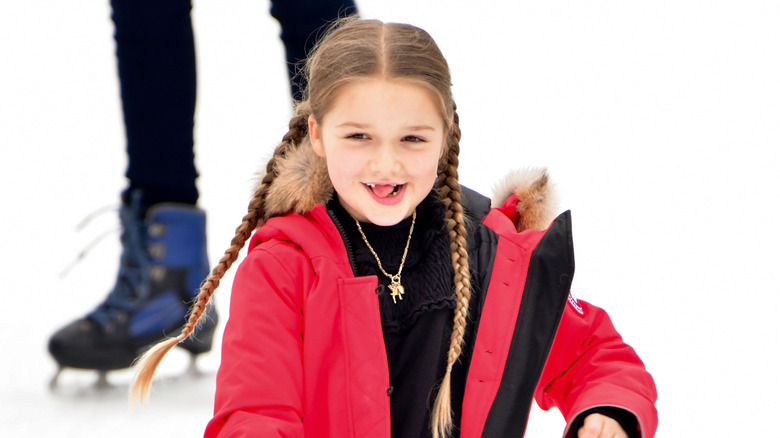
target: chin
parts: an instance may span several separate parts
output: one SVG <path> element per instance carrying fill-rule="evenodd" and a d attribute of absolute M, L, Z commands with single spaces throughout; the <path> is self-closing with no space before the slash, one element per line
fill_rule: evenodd
<path fill-rule="evenodd" d="M 408 213 L 405 213 L 403 209 L 397 212 L 383 212 L 365 215 L 368 221 L 375 225 L 382 226 L 390 226 L 395 225 L 399 223 L 411 215 L 413 209 L 410 209 Z"/>
<path fill-rule="evenodd" d="M 387 215 L 383 215 L 379 216 L 371 216 L 367 217 L 368 221 L 369 222 L 375 225 L 382 226 L 392 226 L 397 224 L 401 222 L 405 217 L 397 216 L 392 217 Z"/>

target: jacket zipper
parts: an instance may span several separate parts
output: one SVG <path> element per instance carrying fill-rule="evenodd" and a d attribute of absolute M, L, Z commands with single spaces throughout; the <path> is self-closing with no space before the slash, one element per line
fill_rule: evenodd
<path fill-rule="evenodd" d="M 337 228 L 341 236 L 346 248 L 349 263 L 353 273 L 353 276 L 357 277 L 357 273 L 356 264 L 354 257 L 352 246 L 343 227 L 341 223 L 338 219 L 334 212 L 329 209 L 327 209 L 328 214 Z"/>

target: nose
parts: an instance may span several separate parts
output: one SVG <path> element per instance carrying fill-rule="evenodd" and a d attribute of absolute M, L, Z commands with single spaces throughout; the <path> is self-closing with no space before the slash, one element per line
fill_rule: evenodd
<path fill-rule="evenodd" d="M 371 161 L 371 167 L 370 169 L 373 173 L 386 176 L 392 176 L 398 174 L 400 171 L 402 163 L 401 155 L 397 149 L 397 147 L 387 142 L 377 145 L 373 159 Z"/>

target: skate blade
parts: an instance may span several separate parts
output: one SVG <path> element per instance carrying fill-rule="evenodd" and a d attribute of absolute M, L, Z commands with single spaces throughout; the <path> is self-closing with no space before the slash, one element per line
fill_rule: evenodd
<path fill-rule="evenodd" d="M 117 385 L 110 382 L 108 378 L 108 371 L 102 370 L 88 370 L 65 367 L 60 366 L 48 383 L 49 391 L 56 395 L 72 397 L 83 397 L 121 395 L 126 394 L 126 385 Z M 117 373 L 122 372 L 119 369 Z"/>

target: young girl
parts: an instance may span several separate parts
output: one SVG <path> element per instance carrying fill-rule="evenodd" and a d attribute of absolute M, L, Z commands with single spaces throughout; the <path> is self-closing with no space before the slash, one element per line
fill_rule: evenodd
<path fill-rule="evenodd" d="M 621 340 L 604 311 L 568 294 L 574 268 L 568 212 L 551 222 L 551 194 L 545 171 L 516 174 L 506 181 L 497 208 L 490 209 L 490 200 L 460 185 L 457 171 L 460 133 L 447 63 L 429 34 L 413 26 L 353 20 L 342 23 L 323 39 L 307 63 L 308 90 L 267 168 L 230 248 L 203 285 L 189 321 L 180 336 L 163 342 L 143 356 L 134 390 L 136 395 L 146 395 L 155 368 L 166 352 L 191 334 L 220 280 L 253 232 L 248 254 L 236 274 L 217 381 L 215 413 L 205 436 L 416 437 L 498 437 L 522 435 L 533 398 L 546 410 L 556 405 L 568 421 L 564 437 L 652 437 L 657 425 L 654 382 L 633 350 Z"/>

